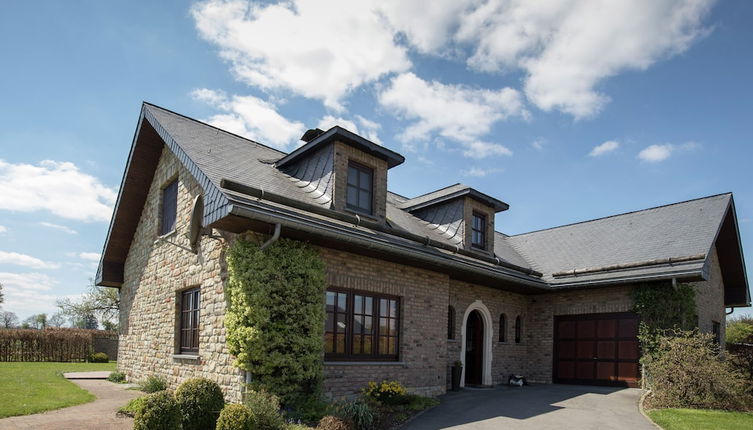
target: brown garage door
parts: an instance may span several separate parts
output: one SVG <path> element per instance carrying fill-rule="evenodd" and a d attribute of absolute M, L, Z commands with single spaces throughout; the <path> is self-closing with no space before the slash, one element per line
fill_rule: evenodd
<path fill-rule="evenodd" d="M 553 380 L 560 383 L 602 385 L 637 386 L 639 371 L 638 317 L 632 313 L 612 313 L 608 314 L 596 314 L 555 316 Z"/>

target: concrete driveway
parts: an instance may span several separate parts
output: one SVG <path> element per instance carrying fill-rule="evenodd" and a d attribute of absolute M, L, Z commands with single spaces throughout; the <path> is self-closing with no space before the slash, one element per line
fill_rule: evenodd
<path fill-rule="evenodd" d="M 609 430 L 654 430 L 658 429 L 639 412 L 638 403 L 641 393 L 638 389 L 563 385 L 533 385 L 520 388 L 503 386 L 487 389 L 466 389 L 460 392 L 451 392 L 442 397 L 442 404 L 420 416 L 406 426 L 404 430 L 462 429 L 466 430 L 527 429 L 544 430 L 548 429 Z"/>

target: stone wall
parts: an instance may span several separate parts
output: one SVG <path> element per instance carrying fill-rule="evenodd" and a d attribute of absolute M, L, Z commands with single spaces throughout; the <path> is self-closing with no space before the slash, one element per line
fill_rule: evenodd
<path fill-rule="evenodd" d="M 708 271 L 709 277 L 708 281 L 694 283 L 696 294 L 696 304 L 698 319 L 698 326 L 701 332 L 708 333 L 713 333 L 713 322 L 719 323 L 720 327 L 720 339 L 722 348 L 724 348 L 725 342 L 725 336 L 726 316 L 724 304 L 724 286 L 716 248 L 714 247 L 711 252 L 708 262 Z"/>

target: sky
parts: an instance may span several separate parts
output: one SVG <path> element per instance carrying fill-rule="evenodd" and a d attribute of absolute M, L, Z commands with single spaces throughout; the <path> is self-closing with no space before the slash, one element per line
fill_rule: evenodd
<path fill-rule="evenodd" d="M 281 2 L 209 1 L 55 1 L 5 0 L 0 17 L 0 273 L 6 300 L 2 307 L 24 318 L 39 312 L 55 313 L 58 297 L 78 298 L 94 276 L 143 100 L 147 101 L 287 151 L 295 149 L 305 129 L 340 125 L 406 156 L 406 163 L 389 171 L 389 189 L 410 198 L 460 181 L 510 204 L 510 210 L 497 215 L 496 228 L 509 235 L 726 192 L 733 192 L 749 272 L 753 274 L 753 195 L 751 165 L 753 158 L 753 2 L 742 0 L 555 0 L 544 2 L 485 0 L 392 1 L 296 0 Z"/>

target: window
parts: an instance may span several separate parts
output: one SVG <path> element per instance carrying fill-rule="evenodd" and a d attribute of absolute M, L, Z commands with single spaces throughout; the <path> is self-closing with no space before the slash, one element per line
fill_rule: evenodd
<path fill-rule="evenodd" d="M 471 245 L 476 248 L 485 249 L 486 241 L 486 216 L 478 213 L 474 212 L 472 216 L 472 230 Z"/>
<path fill-rule="evenodd" d="M 504 313 L 500 315 L 499 324 L 499 330 L 498 341 L 501 342 L 506 342 L 506 316 Z"/>
<path fill-rule="evenodd" d="M 522 331 L 521 322 L 521 317 L 517 316 L 515 320 L 515 343 L 520 343 L 521 341 L 521 329 Z"/>
<path fill-rule="evenodd" d="M 162 214 L 160 228 L 160 236 L 171 232 L 176 228 L 177 208 L 177 201 L 178 181 L 176 179 L 162 189 Z"/>
<path fill-rule="evenodd" d="M 326 296 L 325 351 L 325 358 L 332 360 L 398 360 L 399 324 L 399 299 L 391 296 L 384 296 L 367 293 L 327 290 Z"/>
<path fill-rule="evenodd" d="M 368 214 L 372 214 L 373 173 L 373 169 L 351 161 L 348 166 L 347 183 L 347 208 Z"/>
<path fill-rule="evenodd" d="M 198 353 L 199 341 L 200 296 L 200 289 L 196 288 L 182 292 L 180 299 L 181 308 L 180 313 L 180 331 L 179 348 L 181 353 Z"/>
<path fill-rule="evenodd" d="M 455 311 L 454 307 L 450 305 L 449 307 L 448 305 L 448 320 L 447 335 L 447 339 L 455 339 Z"/>
<path fill-rule="evenodd" d="M 714 338 L 714 342 L 718 345 L 720 345 L 721 341 L 721 328 L 720 323 L 716 321 L 712 321 L 712 331 Z"/>

